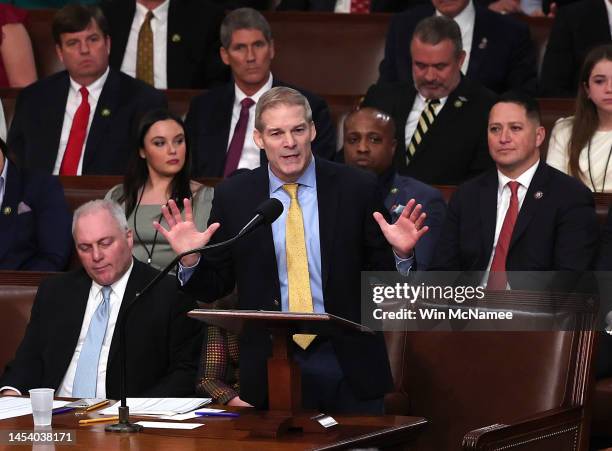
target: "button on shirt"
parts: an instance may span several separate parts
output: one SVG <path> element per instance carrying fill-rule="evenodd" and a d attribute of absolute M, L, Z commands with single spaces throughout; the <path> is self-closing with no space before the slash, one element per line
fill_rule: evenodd
<path fill-rule="evenodd" d="M 151 11 L 155 14 L 151 21 L 151 29 L 153 34 L 154 68 L 154 87 L 158 89 L 167 89 L 167 40 L 168 20 L 169 0 L 167 0 Z M 138 42 L 138 36 L 149 9 L 136 1 L 136 8 L 121 67 L 121 71 L 135 78 L 136 76 L 136 69 Z"/>
<path fill-rule="evenodd" d="M 109 353 L 119 312 L 129 277 L 133 267 L 133 261 L 128 270 L 118 281 L 111 285 L 110 305 L 109 318 L 99 360 L 96 393 L 96 398 L 106 398 L 106 376 Z M 88 331 L 89 325 L 96 310 L 103 300 L 102 293 L 102 286 L 92 281 L 86 308 L 78 341 L 72 358 L 63 380 L 55 396 L 60 396 L 71 397 L 73 384 L 79 357 Z"/>
<path fill-rule="evenodd" d="M 539 160 L 535 164 L 524 172 L 517 179 L 511 179 L 498 171 L 498 181 L 497 208 L 495 232 L 493 246 L 487 267 L 484 279 L 484 283 L 486 283 L 492 262 L 495 248 L 510 202 L 511 192 L 508 182 L 515 180 L 519 183 L 517 194 L 519 205 L 519 213 L 531 182 L 539 164 Z"/>
<path fill-rule="evenodd" d="M 405 148 L 407 148 L 416 129 L 421 115 L 425 108 L 427 99 L 419 93 L 416 94 L 412 109 L 408 117 L 405 128 Z M 448 97 L 440 98 L 440 103 L 436 106 L 434 106 L 435 111 L 437 116 L 447 101 Z"/>
<path fill-rule="evenodd" d="M 467 73 L 472 45 L 475 19 L 475 9 L 472 1 L 470 1 L 463 11 L 453 18 L 459 26 L 461 32 L 463 49 L 466 53 L 465 59 L 462 66 L 461 71 L 464 75 Z M 435 11 L 437 16 L 443 15 L 439 11 Z"/>
<path fill-rule="evenodd" d="M 243 149 L 237 168 L 238 169 L 253 169 L 260 166 L 260 149 L 255 143 L 253 137 L 255 114 L 255 104 L 249 109 L 249 116 Z M 272 88 L 273 79 L 270 73 L 268 80 L 261 89 L 251 96 L 248 96 L 235 84 L 235 97 L 232 112 L 232 116 L 230 129 L 230 133 L 228 139 L 228 151 L 235 128 L 240 116 L 241 106 L 242 99 L 249 97 L 256 103 L 263 94 Z"/>
<path fill-rule="evenodd" d="M 319 219 L 315 164 L 314 156 L 305 171 L 297 181 L 299 186 L 297 194 L 304 222 L 304 230 L 311 290 L 314 313 L 325 313 L 322 289 L 321 258 Z M 270 198 L 277 198 L 283 205 L 283 213 L 271 224 L 280 285 L 282 307 L 282 311 L 289 311 L 287 266 L 286 259 L 286 244 L 285 240 L 286 220 L 290 204 L 289 194 L 283 188 L 284 182 L 274 175 L 268 166 Z"/>
<path fill-rule="evenodd" d="M 69 138 L 70 132 L 75 114 L 82 101 L 82 97 L 80 92 L 81 86 L 70 77 L 70 84 L 60 139 L 59 147 L 55 164 L 53 171 L 53 175 L 58 175 Z M 110 70 L 107 68 L 106 72 L 98 79 L 86 87 L 89 93 L 88 98 L 88 102 L 90 106 L 90 112 L 86 138 L 85 139 L 77 171 L 77 175 L 82 175 L 82 167 L 90 129 L 94 117 L 96 113 L 97 104 Z"/>

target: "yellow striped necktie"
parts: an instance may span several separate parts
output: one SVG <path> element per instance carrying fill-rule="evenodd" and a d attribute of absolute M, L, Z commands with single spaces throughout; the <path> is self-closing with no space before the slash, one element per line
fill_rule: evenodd
<path fill-rule="evenodd" d="M 414 156 L 419 145 L 422 141 L 424 136 L 434 122 L 436 115 L 436 106 L 440 104 L 440 99 L 432 99 L 426 101 L 426 104 L 419 118 L 418 124 L 407 148 L 406 163 L 407 165 Z"/>
<path fill-rule="evenodd" d="M 285 234 L 286 246 L 286 255 L 289 299 L 289 312 L 314 312 L 310 284 L 303 218 L 297 195 L 298 183 L 283 184 L 283 189 L 289 194 L 291 201 L 286 220 L 286 230 Z M 306 349 L 317 335 L 301 334 L 294 334 L 293 339 L 302 349 Z"/>
<path fill-rule="evenodd" d="M 141 27 L 138 36 L 136 70 L 136 78 L 145 82 L 154 87 L 154 72 L 153 65 L 154 61 L 153 40 L 153 34 L 151 26 L 151 21 L 154 17 L 153 12 L 149 10 Z"/>

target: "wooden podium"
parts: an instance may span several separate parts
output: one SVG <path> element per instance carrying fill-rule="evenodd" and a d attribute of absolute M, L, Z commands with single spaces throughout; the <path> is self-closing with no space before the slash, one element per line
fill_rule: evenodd
<path fill-rule="evenodd" d="M 342 318 L 329 314 L 278 312 L 273 311 L 219 310 L 198 309 L 187 313 L 191 317 L 239 335 L 245 331 L 264 330 L 272 335 L 272 355 L 267 361 L 269 411 L 264 415 L 263 422 L 260 416 L 256 429 L 250 424 L 244 424 L 244 429 L 256 430 L 258 434 L 268 437 L 276 437 L 289 429 L 301 429 L 307 432 L 324 432 L 327 428 L 320 424 L 316 414 L 304 412 L 302 408 L 301 389 L 301 374 L 299 366 L 291 359 L 292 335 L 298 333 L 314 334 L 324 336 L 349 332 L 374 333 L 369 328 Z"/>

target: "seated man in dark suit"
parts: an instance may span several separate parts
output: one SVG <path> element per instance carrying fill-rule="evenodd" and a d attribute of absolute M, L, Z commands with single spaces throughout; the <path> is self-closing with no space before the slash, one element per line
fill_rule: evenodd
<path fill-rule="evenodd" d="M 110 35 L 113 43 L 110 53 L 110 66 L 160 89 L 184 89 L 207 88 L 229 79 L 229 73 L 220 60 L 218 51 L 219 45 L 218 30 L 223 17 L 223 10 L 205 0 L 106 0 L 101 5 L 109 24 Z"/>
<path fill-rule="evenodd" d="M 187 132 L 194 158 L 194 175 L 202 177 L 224 177 L 241 168 L 252 169 L 266 163 L 265 155 L 255 143 L 253 139 L 254 120 L 253 107 L 259 98 L 272 87 L 288 85 L 272 77 L 270 67 L 275 51 L 269 24 L 259 12 L 249 8 L 240 8 L 228 14 L 221 25 L 221 57 L 224 63 L 231 67 L 234 82 L 214 89 L 193 99 L 186 120 Z M 300 90 L 307 98 L 312 107 L 317 136 L 313 144 L 314 154 L 330 160 L 336 152 L 335 130 L 331 120 L 329 110 L 324 100 L 313 94 Z"/>
<path fill-rule="evenodd" d="M 5 143 L 0 138 L 0 270 L 59 271 L 64 269 L 70 256 L 72 245 L 70 233 L 70 212 L 64 196 L 63 188 L 57 179 L 47 174 L 21 171 L 8 159 L 8 150 Z"/>
<path fill-rule="evenodd" d="M 255 142 L 267 153 L 268 165 L 229 178 L 217 186 L 207 231 L 200 233 L 193 222 L 190 204 L 186 199 L 184 221 L 173 200 L 163 211 L 169 230 L 155 224 L 177 253 L 206 244 L 214 233 L 214 242 L 222 241 L 238 232 L 250 219 L 258 205 L 270 198 L 277 198 L 285 208 L 280 217 L 270 225 L 259 228 L 233 246 L 218 253 L 183 257 L 179 278 L 188 292 L 197 294 L 198 300 L 213 301 L 237 287 L 239 309 L 330 313 L 358 323 L 361 318 L 360 291 L 360 271 L 395 269 L 394 256 L 372 217 L 373 210 L 385 211 L 376 192 L 376 181 L 372 174 L 312 156 L 311 145 L 317 132 L 312 119 L 312 112 L 306 98 L 294 89 L 276 86 L 261 96 L 255 111 Z M 389 390 L 391 379 L 388 358 L 382 333 L 370 335 L 348 333 L 332 337 L 294 336 L 293 355 L 302 369 L 303 407 L 324 411 L 382 413 L 384 393 Z M 240 399 L 259 408 L 267 406 L 267 377 L 266 362 L 271 353 L 270 334 L 253 331 L 240 336 Z"/>
<path fill-rule="evenodd" d="M 536 90 L 536 54 L 527 25 L 518 21 L 514 18 L 502 16 L 468 0 L 431 0 L 432 5 L 424 5 L 399 14 L 393 17 L 388 29 L 384 59 L 380 65 L 380 81 L 390 82 L 397 81 L 412 81 L 411 39 L 417 25 L 422 19 L 435 15 L 447 17 L 456 21 L 460 27 L 464 50 L 467 54 L 461 65 L 462 73 L 470 80 L 477 81 L 494 92 L 501 93 L 509 90 L 518 89 L 534 94 Z"/>
<path fill-rule="evenodd" d="M 598 45 L 610 43 L 612 34 L 610 18 L 612 17 L 612 4 L 607 0 L 583 0 L 559 10 L 551 30 L 542 66 L 540 85 L 540 95 L 548 97 L 572 97 L 576 95 L 579 83 L 579 71 L 588 52 Z"/>
<path fill-rule="evenodd" d="M 122 208 L 112 201 L 96 200 L 79 207 L 74 213 L 73 232 L 77 252 L 83 268 L 46 279 L 39 287 L 24 338 L 15 356 L 0 378 L 0 393 L 4 395 L 24 394 L 30 388 L 45 387 L 55 388 L 57 396 L 118 399 L 120 387 L 120 366 L 118 320 L 137 294 L 158 272 L 132 257 L 133 238 Z M 202 340 L 200 323 L 187 317 L 186 312 L 195 307 L 195 303 L 179 294 L 172 278 L 167 277 L 132 308 L 127 321 L 126 341 L 129 357 L 127 364 L 127 397 L 176 397 L 191 395 L 194 391 L 199 346 Z"/>
<path fill-rule="evenodd" d="M 482 172 L 492 165 L 487 149 L 486 136 L 487 114 L 495 98 L 493 93 L 461 75 L 460 69 L 466 55 L 462 48 L 461 33 L 458 26 L 452 19 L 434 16 L 425 19 L 416 27 L 410 46 L 414 82 L 382 83 L 374 85 L 369 89 L 363 104 L 375 107 L 390 114 L 395 119 L 398 150 L 395 154 L 394 167 L 400 174 L 414 177 L 427 184 L 456 185 Z"/>
<path fill-rule="evenodd" d="M 128 158 L 132 151 L 131 126 L 137 115 L 152 108 L 166 106 L 166 101 L 163 94 L 144 83 L 108 67 L 108 57 L 111 45 L 105 18 L 97 7 L 70 5 L 58 10 L 53 21 L 53 32 L 57 53 L 67 70 L 38 81 L 21 91 L 17 99 L 15 113 L 8 135 L 8 147 L 17 157 L 18 164 L 25 168 L 36 168 L 55 175 L 123 174 Z"/>
<path fill-rule="evenodd" d="M 396 146 L 394 121 L 390 116 L 376 109 L 366 107 L 349 113 L 344 122 L 344 144 L 343 149 L 345 162 L 350 165 L 364 168 L 377 174 L 378 180 L 378 192 L 391 216 L 391 222 L 395 222 L 410 199 L 414 199 L 422 205 L 422 210 L 428 215 L 425 223 L 429 228 L 428 233 L 418 242 L 415 252 L 418 256 L 419 269 L 423 270 L 427 268 L 432 257 L 435 245 L 437 241 L 446 212 L 446 202 L 439 191 L 411 177 L 402 176 L 398 175 L 392 164 Z"/>
<path fill-rule="evenodd" d="M 537 101 L 522 95 L 509 93 L 500 98 L 491 110 L 488 128 L 488 138 L 490 153 L 497 167 L 459 186 L 449 203 L 448 212 L 429 270 L 486 271 L 483 281 L 490 288 L 503 288 L 507 286 L 506 271 L 584 271 L 591 268 L 598 241 L 598 228 L 592 194 L 583 184 L 540 161 L 539 147 L 544 139 L 545 131 L 541 125 Z M 378 218 L 389 241 L 407 255 L 414 247 L 415 241 L 410 234 L 414 226 L 408 221 L 397 221 L 394 226 L 387 225 L 382 218 Z"/>

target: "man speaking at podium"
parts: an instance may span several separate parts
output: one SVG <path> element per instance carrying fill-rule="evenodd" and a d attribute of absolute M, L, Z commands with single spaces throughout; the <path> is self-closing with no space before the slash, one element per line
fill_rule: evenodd
<path fill-rule="evenodd" d="M 373 211 L 386 211 L 378 199 L 375 177 L 359 170 L 312 157 L 311 143 L 317 135 L 308 101 L 298 92 L 290 88 L 276 87 L 264 94 L 256 106 L 254 139 L 256 144 L 265 150 L 269 164 L 226 180 L 216 188 L 208 231 L 199 233 L 192 220 L 190 205 L 186 203 L 184 220 L 173 203 L 163 211 L 170 230 L 155 225 L 178 253 L 205 245 L 213 232 L 212 242 L 220 242 L 234 236 L 252 218 L 255 208 L 269 197 L 282 201 L 284 211 L 276 221 L 258 229 L 225 251 L 182 258 L 179 278 L 186 291 L 196 294 L 198 299 L 212 301 L 230 292 L 236 283 L 239 295 L 239 308 L 250 310 L 325 312 L 360 323 L 360 272 L 367 270 L 395 270 L 394 256 L 372 216 Z M 308 335 L 295 335 L 293 356 L 301 367 L 303 407 L 329 412 L 383 413 L 383 394 L 390 389 L 391 375 L 383 336 L 379 333 L 373 336 L 356 334 L 330 338 Z M 248 333 L 240 338 L 240 399 L 263 409 L 267 404 L 267 378 L 266 361 L 271 353 L 271 339 L 266 333 Z"/>

